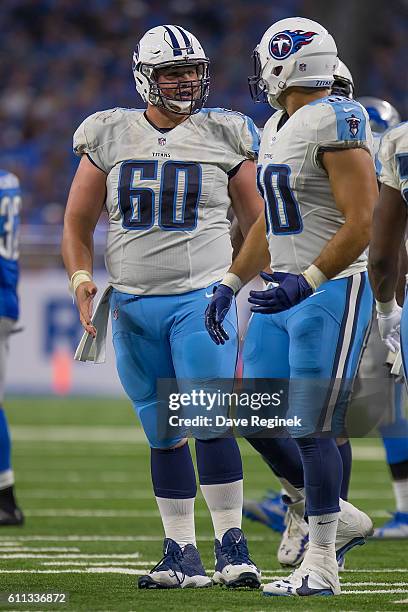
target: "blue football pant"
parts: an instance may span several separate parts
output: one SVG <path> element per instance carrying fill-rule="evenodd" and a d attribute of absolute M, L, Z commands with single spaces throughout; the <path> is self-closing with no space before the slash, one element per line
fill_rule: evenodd
<path fill-rule="evenodd" d="M 157 379 L 178 379 L 180 392 L 187 391 L 198 381 L 198 386 L 206 381 L 210 387 L 217 384 L 217 379 L 233 379 L 236 365 L 238 344 L 236 308 L 234 303 L 226 318 L 224 326 L 231 339 L 226 344 L 218 347 L 209 336 L 204 325 L 204 313 L 213 293 L 213 286 L 179 295 L 139 297 L 114 290 L 111 296 L 111 307 L 113 339 L 118 373 L 125 391 L 130 398 L 139 417 L 151 447 L 156 448 L 168 448 L 177 444 L 183 436 L 162 438 L 158 414 L 168 416 L 168 403 L 159 402 L 157 394 Z"/>
<path fill-rule="evenodd" d="M 341 279 L 327 281 L 311 296 L 296 306 L 286 311 L 273 315 L 254 314 L 249 324 L 243 350 L 244 378 L 290 378 L 287 418 L 298 416 L 302 423 L 299 429 L 287 428 L 293 437 L 309 436 L 319 431 L 330 432 L 339 436 L 343 433 L 343 422 L 352 386 L 371 319 L 372 295 L 366 272 Z"/>

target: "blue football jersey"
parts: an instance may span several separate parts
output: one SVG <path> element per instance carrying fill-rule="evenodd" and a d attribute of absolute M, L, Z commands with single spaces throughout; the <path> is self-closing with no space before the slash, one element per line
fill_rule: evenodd
<path fill-rule="evenodd" d="M 19 255 L 18 246 L 18 231 L 20 219 L 21 197 L 21 192 L 18 178 L 13 174 L 4 170 L 0 170 L 0 317 L 6 317 L 17 320 L 19 315 L 19 306 L 17 292 L 17 287 L 19 275 L 19 266 L 18 259 Z"/>

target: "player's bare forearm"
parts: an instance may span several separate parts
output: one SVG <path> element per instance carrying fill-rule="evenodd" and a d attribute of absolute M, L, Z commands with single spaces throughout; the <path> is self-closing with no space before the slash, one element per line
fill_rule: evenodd
<path fill-rule="evenodd" d="M 243 236 L 246 237 L 254 223 L 255 223 L 264 207 L 264 202 L 257 189 L 256 182 L 256 165 L 254 161 L 246 160 L 241 165 L 237 173 L 229 180 L 229 193 L 231 200 L 233 209 Z"/>
<path fill-rule="evenodd" d="M 244 285 L 268 266 L 270 262 L 270 258 L 266 236 L 265 216 L 263 210 L 251 228 L 238 255 L 231 266 L 230 271 L 238 276 Z"/>
<path fill-rule="evenodd" d="M 355 261 L 368 246 L 370 238 L 370 223 L 366 223 L 363 227 L 354 220 L 348 221 L 342 227 L 329 242 L 325 246 L 316 260 L 312 263 L 318 267 L 328 279 L 332 278 L 344 270 Z"/>
<path fill-rule="evenodd" d="M 380 302 L 387 302 L 393 299 L 396 289 L 400 274 L 400 264 L 404 265 L 401 259 L 401 250 L 405 250 L 404 237 L 407 218 L 406 207 L 399 191 L 386 185 L 382 185 L 378 202 L 373 215 L 373 229 L 369 252 L 369 273 L 371 285 L 376 299 Z"/>
<path fill-rule="evenodd" d="M 66 215 L 64 222 L 64 227 L 62 245 L 62 255 L 65 267 L 69 278 L 71 278 L 75 271 L 80 270 L 85 270 L 92 274 L 93 264 L 93 231 L 85 231 L 79 220 Z"/>
<path fill-rule="evenodd" d="M 318 257 L 313 263 L 320 269 L 327 278 L 332 278 L 352 264 L 368 246 L 370 240 L 373 209 L 378 197 L 378 189 L 374 165 L 370 155 L 365 149 L 357 148 L 326 152 L 323 156 L 323 164 L 328 174 L 337 209 L 344 215 L 345 221 L 341 228 L 325 246 Z"/>
<path fill-rule="evenodd" d="M 65 215 L 62 248 L 62 255 L 69 278 L 76 270 L 86 270 L 92 274 L 93 248 L 93 233 L 104 203 L 106 190 L 106 175 L 92 164 L 84 155 L 80 163 L 72 184 L 69 195 Z"/>

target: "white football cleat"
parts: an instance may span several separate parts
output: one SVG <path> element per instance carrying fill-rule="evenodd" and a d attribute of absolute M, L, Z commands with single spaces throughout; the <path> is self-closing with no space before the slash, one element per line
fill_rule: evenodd
<path fill-rule="evenodd" d="M 288 507 L 287 513 L 285 519 L 286 528 L 282 536 L 281 542 L 278 550 L 277 557 L 280 564 L 284 566 L 291 566 L 296 567 L 302 562 L 308 547 L 308 536 L 309 530 L 308 525 L 304 519 L 304 500 L 292 504 L 285 495 L 284 500 Z"/>
<path fill-rule="evenodd" d="M 369 516 L 348 502 L 340 499 L 340 510 L 335 547 L 337 560 L 340 566 L 345 554 L 354 547 L 365 543 L 365 538 L 373 534 L 373 524 Z"/>
<path fill-rule="evenodd" d="M 341 592 L 338 574 L 338 567 L 335 558 L 321 556 L 312 554 L 308 550 L 301 565 L 289 576 L 285 579 L 280 579 L 264 585 L 262 593 L 266 596 L 328 596 L 339 595 Z"/>
<path fill-rule="evenodd" d="M 261 573 L 249 556 L 247 542 L 243 533 L 240 528 L 230 528 L 223 536 L 221 544 L 216 538 L 215 543 L 215 553 L 216 561 L 215 572 L 212 579 L 214 584 L 220 584 L 231 588 L 244 587 L 259 589 L 261 582 Z"/>

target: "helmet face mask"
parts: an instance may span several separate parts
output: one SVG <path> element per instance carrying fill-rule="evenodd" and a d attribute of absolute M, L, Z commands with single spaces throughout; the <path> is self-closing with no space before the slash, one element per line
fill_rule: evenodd
<path fill-rule="evenodd" d="M 210 80 L 209 73 L 209 61 L 197 39 L 185 30 L 178 26 L 159 26 L 148 31 L 142 38 L 133 56 L 133 72 L 136 84 L 136 89 L 146 103 L 163 108 L 173 113 L 185 115 L 190 115 L 199 111 L 204 105 L 208 97 Z"/>
<path fill-rule="evenodd" d="M 273 25 L 266 31 L 254 52 L 255 74 L 248 79 L 251 95 L 256 103 L 267 101 L 273 107 L 279 109 L 284 108 L 278 99 L 283 92 L 290 87 L 329 88 L 333 82 L 333 72 L 337 62 L 337 49 L 334 41 L 330 34 L 320 24 L 308 19 L 296 17 L 282 20 Z"/>
<path fill-rule="evenodd" d="M 262 66 L 258 50 L 258 47 L 253 51 L 254 73 L 252 76 L 248 77 L 248 83 L 251 97 L 255 103 L 268 103 L 267 93 L 266 89 L 267 85 L 262 78 Z"/>
<path fill-rule="evenodd" d="M 339 95 L 346 97 L 353 100 L 354 94 L 354 83 L 353 78 L 350 71 L 346 65 L 339 58 L 336 68 L 334 72 L 334 81 L 332 87 L 332 94 Z"/>

